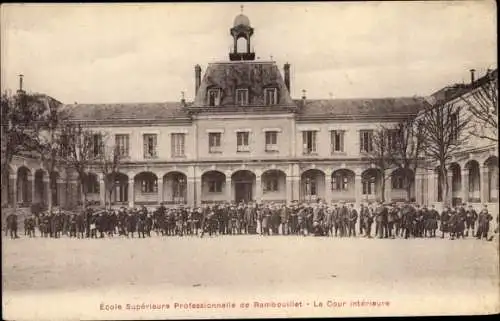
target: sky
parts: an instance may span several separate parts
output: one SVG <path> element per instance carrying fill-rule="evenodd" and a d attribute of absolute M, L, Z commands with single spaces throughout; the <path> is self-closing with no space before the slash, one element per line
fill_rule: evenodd
<path fill-rule="evenodd" d="M 24 74 L 24 88 L 29 91 L 48 94 L 64 103 L 107 103 L 179 101 L 183 90 L 188 101 L 194 97 L 194 66 L 199 63 L 204 73 L 209 62 L 226 61 L 233 42 L 229 32 L 236 15 L 243 11 L 249 18 L 254 31 L 252 45 L 259 60 L 274 60 L 281 67 L 287 62 L 291 64 L 291 95 L 298 99 L 305 88 L 308 98 L 367 98 L 428 95 L 447 85 L 470 81 L 470 69 L 475 68 L 477 77 L 483 75 L 487 68 L 496 68 L 496 6 L 494 1 L 431 1 L 427 2 L 345 2 L 237 3 L 99 4 L 4 4 L 1 8 L 1 90 L 16 90 L 19 84 L 18 75 Z"/>

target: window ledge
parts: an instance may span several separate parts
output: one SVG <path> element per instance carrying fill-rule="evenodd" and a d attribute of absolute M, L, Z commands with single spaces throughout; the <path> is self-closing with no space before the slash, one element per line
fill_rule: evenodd
<path fill-rule="evenodd" d="M 318 153 L 316 152 L 313 152 L 309 153 L 303 153 L 304 156 L 318 156 Z"/>
<path fill-rule="evenodd" d="M 270 153 L 279 153 L 279 150 L 270 150 L 266 149 L 265 152 Z"/>
<path fill-rule="evenodd" d="M 186 158 L 186 155 L 172 155 L 172 158 Z"/>
<path fill-rule="evenodd" d="M 343 151 L 335 151 L 330 153 L 332 154 L 330 155 L 334 156 L 338 156 L 343 155 L 341 156 L 347 155 L 347 153 Z"/>

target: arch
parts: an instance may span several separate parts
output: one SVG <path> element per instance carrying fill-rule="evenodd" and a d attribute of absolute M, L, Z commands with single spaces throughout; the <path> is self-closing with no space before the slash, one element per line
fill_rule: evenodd
<path fill-rule="evenodd" d="M 316 169 L 309 169 L 303 172 L 300 178 L 301 184 L 301 199 L 308 201 L 313 201 L 319 199 L 324 199 L 326 190 L 325 185 L 325 174 L 322 170 L 314 168 Z"/>
<path fill-rule="evenodd" d="M 33 203 L 46 204 L 47 196 L 47 191 L 48 187 L 46 183 L 46 181 L 48 178 L 46 171 L 42 169 L 37 169 L 34 176 L 35 184 L 34 182 L 35 187 L 34 200 L 32 200 Z"/>
<path fill-rule="evenodd" d="M 134 177 L 134 202 L 139 205 L 146 205 L 157 204 L 158 200 L 158 177 L 155 173 L 148 171 L 144 171 L 137 173 Z"/>
<path fill-rule="evenodd" d="M 488 188 L 486 197 L 488 202 L 498 202 L 499 181 L 498 168 L 498 157 L 494 156 L 490 156 L 489 158 L 485 160 L 484 165 L 487 169 L 487 188 Z"/>
<path fill-rule="evenodd" d="M 129 185 L 129 177 L 126 173 L 119 172 L 115 174 L 109 174 L 106 179 L 113 182 L 110 188 L 111 192 L 110 192 L 111 203 L 116 205 L 119 204 L 124 204 L 128 202 L 128 195 Z"/>
<path fill-rule="evenodd" d="M 21 206 L 28 206 L 31 201 L 31 183 L 28 179 L 31 177 L 31 173 L 30 169 L 25 166 L 22 166 L 17 169 L 16 190 L 16 197 L 17 203 Z"/>
<path fill-rule="evenodd" d="M 232 173 L 231 178 L 231 199 L 236 201 L 237 203 L 241 202 L 245 202 L 245 203 L 253 201 L 255 198 L 257 190 L 256 181 L 256 175 L 252 171 L 245 169 L 240 169 Z"/>
<path fill-rule="evenodd" d="M 226 199 L 225 195 L 230 187 L 226 185 L 226 175 L 220 171 L 216 170 L 206 170 L 201 176 L 201 202 L 216 202 L 225 201 Z"/>
<path fill-rule="evenodd" d="M 382 175 L 381 171 L 377 168 L 370 168 L 364 170 L 361 175 L 362 189 L 362 193 L 363 197 L 366 201 L 371 200 L 379 200 L 382 198 L 381 191 Z"/>
<path fill-rule="evenodd" d="M 331 175 L 331 186 L 326 187 L 331 194 L 331 200 L 336 202 L 341 201 L 354 202 L 356 198 L 355 191 L 355 178 L 356 174 L 353 170 L 342 168 L 333 171 Z"/>
<path fill-rule="evenodd" d="M 162 176 L 163 191 L 161 197 L 159 201 L 168 204 L 183 204 L 187 203 L 187 176 L 185 173 L 178 171 L 171 171 Z"/>
<path fill-rule="evenodd" d="M 480 188 L 481 184 L 480 171 L 480 166 L 478 161 L 474 160 L 470 160 L 463 166 L 467 170 L 468 184 L 467 190 L 468 192 L 468 201 L 473 203 L 477 203 L 481 202 Z"/>
<path fill-rule="evenodd" d="M 286 181 L 287 173 L 280 169 L 275 168 L 265 170 L 261 175 L 261 186 L 255 186 L 262 189 L 262 201 L 275 201 L 286 202 L 286 192 L 287 188 Z"/>

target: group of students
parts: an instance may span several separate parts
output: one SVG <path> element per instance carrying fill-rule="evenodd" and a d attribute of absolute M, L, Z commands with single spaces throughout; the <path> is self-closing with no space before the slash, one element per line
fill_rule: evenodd
<path fill-rule="evenodd" d="M 270 203 L 264 204 L 235 204 L 227 203 L 195 207 L 179 206 L 172 208 L 161 206 L 153 210 L 145 208 L 96 209 L 88 208 L 78 213 L 57 210 L 51 213 L 43 213 L 24 218 L 24 236 L 35 237 L 37 228 L 42 237 L 59 238 L 64 235 L 73 238 L 100 238 L 118 236 L 146 238 L 151 236 L 153 231 L 156 235 L 173 236 L 195 235 L 201 236 L 249 234 L 272 235 L 304 235 L 350 237 L 361 236 L 369 238 L 410 238 L 435 237 L 438 229 L 443 239 L 447 233 L 451 239 L 474 236 L 480 239 L 488 239 L 492 216 L 485 205 L 478 215 L 472 206 L 463 204 L 455 207 L 445 207 L 440 215 L 433 205 L 430 207 L 407 203 L 401 204 L 384 204 L 380 202 L 360 205 L 359 214 L 353 205 L 342 202 L 330 205 L 320 201 L 316 203 L 294 203 L 290 205 Z M 17 238 L 17 216 L 12 214 L 7 217 L 7 229 L 13 238 Z M 496 232 L 498 231 L 498 217 Z"/>

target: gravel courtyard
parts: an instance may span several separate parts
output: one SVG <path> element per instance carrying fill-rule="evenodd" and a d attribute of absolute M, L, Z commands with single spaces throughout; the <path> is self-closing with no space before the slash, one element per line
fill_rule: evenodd
<path fill-rule="evenodd" d="M 25 237 L 15 240 L 3 238 L 3 297 L 4 319 L 102 318 L 123 318 L 188 317 L 321 315 L 326 316 L 354 315 L 491 313 L 499 310 L 498 243 L 469 239 L 463 240 L 433 239 L 387 240 L 355 238 L 331 238 L 284 236 L 267 237 L 255 236 L 225 236 L 201 239 L 196 237 L 156 237 L 141 239 L 107 238 L 103 239 L 30 239 Z M 214 310 L 208 309 L 172 309 L 174 303 L 204 302 L 208 300 L 223 302 L 250 302 L 250 307 L 245 309 Z M 262 309 L 254 308 L 254 302 L 289 301 L 303 302 L 304 307 L 287 309 L 270 308 Z M 117 310 L 116 305 L 144 303 L 172 304 L 170 309 Z M 389 307 L 348 307 L 351 300 L 375 300 L 390 302 Z M 327 307 L 328 303 L 345 300 L 349 303 L 342 308 Z M 114 311 L 106 311 L 106 305 L 115 305 Z"/>

